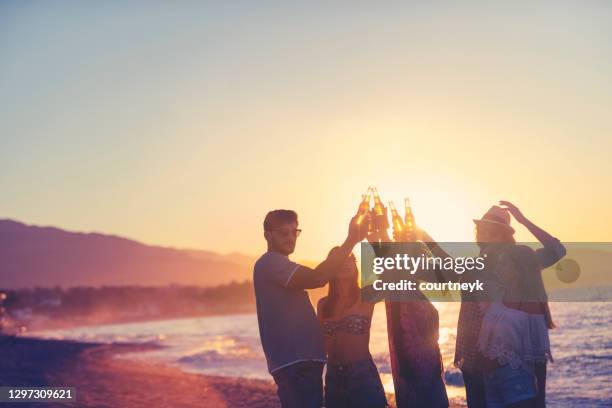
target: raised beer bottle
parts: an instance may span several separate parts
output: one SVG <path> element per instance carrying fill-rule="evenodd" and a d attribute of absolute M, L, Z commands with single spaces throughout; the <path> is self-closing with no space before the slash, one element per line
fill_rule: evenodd
<path fill-rule="evenodd" d="M 404 219 L 405 235 L 408 240 L 413 240 L 416 238 L 415 221 L 413 213 L 411 207 L 410 198 L 405 198 L 405 215 Z"/>
<path fill-rule="evenodd" d="M 395 206 L 393 202 L 394 201 L 389 201 L 389 207 L 391 211 L 393 225 L 394 235 L 400 238 L 404 230 L 404 223 Z"/>
<path fill-rule="evenodd" d="M 384 215 L 384 207 L 381 200 L 377 190 L 376 188 L 373 188 L 374 208 L 374 212 L 376 216 Z"/>
<path fill-rule="evenodd" d="M 373 230 L 386 231 L 389 227 L 389 222 L 387 218 L 387 213 L 376 188 L 374 187 L 372 191 L 373 193 L 374 204 L 373 209 L 373 221 L 372 226 Z"/>
<path fill-rule="evenodd" d="M 360 224 L 370 210 L 371 192 L 371 187 L 368 187 L 366 193 L 362 195 L 362 200 L 359 206 L 358 210 L 358 214 L 357 223 Z"/>

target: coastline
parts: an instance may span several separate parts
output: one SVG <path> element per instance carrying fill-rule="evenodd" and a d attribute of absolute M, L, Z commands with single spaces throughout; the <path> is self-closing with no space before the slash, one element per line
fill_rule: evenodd
<path fill-rule="evenodd" d="M 0 372 L 0 386 L 72 387 L 76 389 L 77 403 L 46 403 L 46 407 L 60 407 L 73 406 L 98 408 L 109 407 L 135 408 L 140 407 L 196 407 L 201 406 L 225 408 L 234 407 L 279 407 L 276 397 L 274 384 L 268 381 L 226 377 L 206 376 L 184 372 L 177 368 L 161 364 L 114 358 L 117 354 L 139 352 L 160 348 L 151 344 L 102 344 L 14 337 L 0 338 L 0 358 L 3 368 Z M 24 407 L 24 403 L 16 403 L 12 405 Z"/>
<path fill-rule="evenodd" d="M 13 327 L 22 328 L 13 332 L 27 333 L 51 330 L 61 330 L 74 329 L 104 325 L 127 324 L 196 318 L 203 317 L 228 316 L 255 313 L 255 304 L 244 304 L 236 307 L 221 309 L 205 312 L 155 315 L 149 316 L 130 316 L 118 318 L 114 315 L 107 315 L 102 319 L 94 319 L 90 316 L 78 318 L 63 318 L 53 319 L 45 318 L 41 319 L 39 318 L 29 321 L 16 321 L 12 322 Z"/>
<path fill-rule="evenodd" d="M 107 344 L 15 337 L 0 337 L 0 358 L 3 368 L 0 372 L 0 386 L 75 387 L 77 403 L 58 403 L 36 404 L 37 406 L 56 407 L 74 406 L 103 408 L 120 407 L 124 408 L 149 407 L 194 407 L 227 408 L 234 407 L 275 408 L 280 407 L 276 394 L 276 388 L 272 381 L 206 375 L 184 372 L 178 368 L 163 364 L 114 357 L 121 354 L 147 351 L 161 348 L 154 344 L 115 343 Z M 11 405 L 24 407 L 24 403 L 16 403 Z M 388 394 L 390 403 L 394 399 Z M 457 408 L 462 405 L 450 405 Z"/>

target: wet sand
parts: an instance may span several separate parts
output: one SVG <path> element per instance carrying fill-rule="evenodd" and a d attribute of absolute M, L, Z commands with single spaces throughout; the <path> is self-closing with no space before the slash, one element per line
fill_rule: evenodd
<path fill-rule="evenodd" d="M 219 408 L 233 407 L 266 408 L 280 407 L 276 395 L 276 387 L 271 381 L 211 376 L 187 373 L 170 366 L 153 363 L 114 358 L 117 354 L 150 350 L 158 347 L 154 345 L 124 344 L 101 344 L 22 338 L 0 338 L 0 386 L 35 386 L 72 387 L 76 389 L 77 403 L 72 403 L 0 404 L 3 407 L 67 407 L 71 406 L 103 408 L 170 407 L 179 408 L 196 407 Z"/>

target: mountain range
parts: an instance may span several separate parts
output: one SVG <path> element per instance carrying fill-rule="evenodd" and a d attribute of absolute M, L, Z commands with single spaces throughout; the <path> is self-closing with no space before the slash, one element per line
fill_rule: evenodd
<path fill-rule="evenodd" d="M 0 287 L 8 289 L 35 287 L 111 286 L 126 285 L 158 286 L 171 284 L 209 286 L 251 279 L 253 264 L 257 258 L 237 253 L 225 255 L 203 250 L 188 250 L 148 245 L 118 236 L 95 233 L 72 232 L 53 227 L 43 227 L 28 225 L 13 220 L 3 219 L 0 223 Z"/>
<path fill-rule="evenodd" d="M 42 227 L 25 224 L 14 220 L 0 219 L 0 288 L 11 289 L 38 287 L 113 286 L 135 285 L 142 286 L 188 285 L 203 286 L 215 286 L 235 281 L 241 282 L 252 278 L 252 268 L 257 258 L 236 252 L 224 255 L 212 251 L 184 249 L 147 245 L 137 241 L 113 235 L 94 233 L 73 232 L 53 227 Z M 568 285 L 559 280 L 554 266 L 543 273 L 547 289 L 560 289 L 580 287 L 612 287 L 612 245 L 608 244 L 599 249 L 596 245 L 569 243 L 566 259 L 574 259 L 581 267 L 580 279 Z M 315 267 L 313 262 L 300 262 L 308 266 Z"/>

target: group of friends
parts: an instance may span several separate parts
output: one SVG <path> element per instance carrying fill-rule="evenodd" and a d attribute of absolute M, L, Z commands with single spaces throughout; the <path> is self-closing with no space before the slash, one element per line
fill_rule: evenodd
<path fill-rule="evenodd" d="M 300 233 L 297 213 L 291 210 L 273 210 L 266 215 L 263 225 L 268 250 L 255 263 L 253 275 L 259 331 L 268 369 L 275 382 L 282 407 L 372 408 L 387 407 L 387 399 L 377 368 L 369 351 L 370 329 L 375 304 L 369 296 L 362 296 L 367 287 L 359 287 L 357 261 L 352 251 L 364 239 L 372 244 L 393 241 L 385 228 L 371 228 L 380 224 L 373 213 L 364 218 L 358 214 L 351 219 L 346 238 L 342 244 L 331 249 L 326 259 L 313 269 L 290 260 Z M 541 271 L 559 261 L 566 253 L 560 241 L 533 223 L 512 203 L 500 200 L 500 205 L 493 205 L 481 219 L 475 219 L 475 239 L 480 249 L 480 256 L 486 256 L 486 274 L 432 274 L 430 278 L 469 282 L 487 275 L 498 288 L 486 301 L 472 293 L 462 293 L 458 322 L 454 364 L 462 371 L 468 408 L 532 408 L 545 406 L 547 363 L 552 361 L 548 332 L 554 326 L 546 298 Z M 397 396 L 398 407 L 436 408 L 449 406 L 444 381 L 444 373 L 438 341 L 438 315 L 436 309 L 426 301 L 401 302 L 396 305 L 403 319 L 401 326 L 410 327 L 418 336 L 407 336 L 398 353 L 414 361 L 407 376 L 412 382 L 408 396 Z M 543 246 L 535 250 L 515 242 L 511 217 L 528 229 Z M 417 227 L 418 238 L 434 256 L 450 257 L 425 230 Z M 306 291 L 328 285 L 328 294 L 319 301 L 315 310 Z"/>

